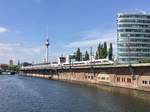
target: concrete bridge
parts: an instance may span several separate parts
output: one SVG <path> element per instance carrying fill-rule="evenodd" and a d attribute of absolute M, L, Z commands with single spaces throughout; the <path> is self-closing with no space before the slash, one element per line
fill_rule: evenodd
<path fill-rule="evenodd" d="M 30 76 L 39 77 L 50 78 L 58 80 L 76 81 L 85 82 L 98 84 L 102 84 L 112 86 L 116 86 L 128 88 L 143 90 L 150 91 L 150 63 L 145 63 L 147 64 L 142 64 L 122 65 L 90 65 L 70 66 L 57 66 L 45 65 L 31 66 L 23 67 L 20 69 L 20 73 L 26 75 Z"/>

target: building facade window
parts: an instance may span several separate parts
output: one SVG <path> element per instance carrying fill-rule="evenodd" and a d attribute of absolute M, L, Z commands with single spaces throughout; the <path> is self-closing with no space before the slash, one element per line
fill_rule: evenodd
<path fill-rule="evenodd" d="M 93 76 L 91 76 L 91 79 L 93 79 Z"/>
<path fill-rule="evenodd" d="M 85 76 L 85 79 L 87 79 L 87 76 Z"/>
<path fill-rule="evenodd" d="M 150 56 L 150 14 L 134 13 L 136 14 L 126 13 L 119 13 L 117 16 L 117 47 L 118 63 L 124 64 L 133 63 L 139 63 L 140 60 L 144 58 L 149 58 Z"/>
<path fill-rule="evenodd" d="M 144 80 L 141 82 L 146 85 L 147 83 L 148 85 L 148 82 Z"/>
<path fill-rule="evenodd" d="M 122 82 L 125 82 L 125 78 L 122 78 Z"/>
<path fill-rule="evenodd" d="M 127 83 L 131 83 L 131 78 L 127 78 Z"/>
<path fill-rule="evenodd" d="M 120 77 L 117 77 L 117 82 L 120 82 Z"/>

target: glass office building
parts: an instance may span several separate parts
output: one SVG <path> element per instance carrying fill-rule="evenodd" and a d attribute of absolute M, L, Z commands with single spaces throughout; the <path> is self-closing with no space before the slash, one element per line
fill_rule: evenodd
<path fill-rule="evenodd" d="M 117 16 L 117 47 L 118 63 L 124 64 L 137 63 L 142 59 L 150 58 L 150 14 L 140 13 L 119 13 Z"/>

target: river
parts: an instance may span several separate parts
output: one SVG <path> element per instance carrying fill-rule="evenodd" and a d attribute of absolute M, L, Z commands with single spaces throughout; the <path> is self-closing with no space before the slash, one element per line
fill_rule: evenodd
<path fill-rule="evenodd" d="M 124 89 L 105 87 L 98 88 L 79 84 L 68 83 L 59 81 L 55 81 L 46 79 L 35 78 L 31 77 L 26 77 L 15 75 L 14 76 L 8 75 L 1 75 L 0 78 L 0 112 L 150 112 L 150 93 Z"/>

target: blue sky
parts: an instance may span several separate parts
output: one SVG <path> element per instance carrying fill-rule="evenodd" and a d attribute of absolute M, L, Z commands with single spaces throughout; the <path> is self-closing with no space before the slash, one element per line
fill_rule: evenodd
<path fill-rule="evenodd" d="M 90 47 L 96 48 L 98 43 L 105 41 L 114 43 L 114 49 L 117 49 L 115 44 L 116 40 L 116 14 L 119 12 L 133 12 L 140 11 L 150 12 L 150 6 L 149 8 L 150 0 L 0 0 L 0 63 L 8 63 L 8 59 L 14 59 L 15 61 L 20 60 L 21 62 L 26 61 L 33 62 L 31 61 L 38 62 L 42 62 L 44 58 L 44 43 L 46 39 L 45 35 L 47 30 L 49 33 L 49 37 L 51 45 L 50 50 L 50 60 L 56 60 L 58 56 L 62 54 L 66 55 L 70 53 L 74 52 L 77 47 L 81 48 L 83 52 L 90 49 Z"/>

